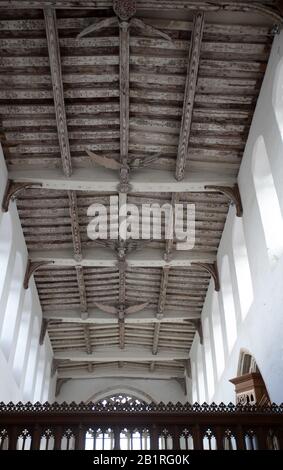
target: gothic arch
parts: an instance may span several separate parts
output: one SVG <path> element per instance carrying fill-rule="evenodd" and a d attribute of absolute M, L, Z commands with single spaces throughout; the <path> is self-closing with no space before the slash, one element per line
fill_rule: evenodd
<path fill-rule="evenodd" d="M 137 399 L 138 399 L 147 403 L 157 403 L 157 401 L 150 395 L 134 387 L 126 385 L 116 385 L 118 386 L 113 386 L 105 388 L 91 396 L 86 402 L 96 402 L 118 394 L 124 394 L 132 396 Z"/>
<path fill-rule="evenodd" d="M 259 370 L 256 362 L 254 358 L 251 353 L 247 350 L 245 349 L 241 349 L 238 363 L 237 376 L 241 376 L 245 374 L 255 372 L 259 372 Z"/>

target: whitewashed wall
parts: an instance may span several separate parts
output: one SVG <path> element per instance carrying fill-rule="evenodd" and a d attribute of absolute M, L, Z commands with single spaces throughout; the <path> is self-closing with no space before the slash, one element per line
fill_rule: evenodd
<path fill-rule="evenodd" d="M 183 388 L 176 380 L 130 379 L 124 379 L 111 378 L 107 379 L 79 380 L 72 380 L 67 382 L 63 385 L 60 393 L 57 399 L 60 403 L 64 401 L 69 402 L 74 401 L 78 402 L 97 401 L 107 396 L 123 393 L 129 394 L 147 402 L 153 401 L 158 403 L 162 401 L 165 403 L 171 402 L 175 403 L 179 401 L 184 403 L 186 399 Z"/>
<path fill-rule="evenodd" d="M 235 401 L 234 387 L 228 380 L 237 376 L 238 363 L 241 350 L 247 350 L 254 356 L 267 387 L 271 400 L 278 403 L 283 401 L 283 224 L 282 220 L 283 208 L 283 32 L 275 38 L 268 67 L 255 113 L 238 180 L 245 214 L 242 219 L 236 218 L 234 206 L 230 208 L 218 255 L 218 264 L 222 291 L 216 293 L 211 282 L 202 314 L 202 322 L 204 330 L 204 345 L 200 345 L 198 334 L 195 338 L 191 352 L 192 372 L 192 401 L 223 402 Z"/>
<path fill-rule="evenodd" d="M 54 380 L 50 376 L 50 368 L 53 355 L 49 339 L 47 334 L 43 345 L 39 347 L 39 338 L 42 315 L 41 308 L 33 278 L 30 281 L 29 290 L 23 290 L 23 281 L 27 260 L 27 251 L 17 211 L 16 204 L 11 202 L 8 213 L 0 212 L 0 401 L 6 402 L 31 401 L 54 401 Z M 0 200 L 1 202 L 7 181 L 7 172 L 2 151 L 0 147 Z M 41 371 L 39 371 L 39 358 L 41 358 Z"/>

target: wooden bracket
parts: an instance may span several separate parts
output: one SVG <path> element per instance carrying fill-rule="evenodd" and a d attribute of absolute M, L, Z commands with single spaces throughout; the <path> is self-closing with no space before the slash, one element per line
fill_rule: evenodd
<path fill-rule="evenodd" d="M 215 262 L 212 264 L 207 263 L 203 263 L 197 262 L 199 263 L 192 263 L 192 266 L 198 266 L 204 269 L 205 270 L 213 277 L 215 286 L 215 291 L 219 292 L 220 290 L 220 284 L 218 271 L 217 262 Z"/>
<path fill-rule="evenodd" d="M 17 196 L 21 191 L 25 189 L 40 188 L 42 187 L 42 184 L 27 183 L 20 183 L 12 182 L 14 181 L 8 179 L 5 191 L 2 202 L 2 209 L 3 213 L 8 211 L 10 201 L 15 200 Z"/>
<path fill-rule="evenodd" d="M 43 318 L 41 323 L 41 327 L 39 340 L 39 344 L 42 345 L 43 345 L 47 330 L 48 326 L 50 320 Z"/>
<path fill-rule="evenodd" d="M 203 345 L 203 332 L 201 319 L 196 319 L 198 320 L 190 320 L 190 323 L 193 323 L 196 328 L 197 333 L 198 331 L 200 342 L 200 344 Z"/>
<path fill-rule="evenodd" d="M 179 383 L 179 384 L 181 387 L 185 395 L 187 395 L 187 391 L 186 382 L 185 378 L 181 378 L 182 377 L 178 378 L 175 378 L 176 382 Z"/>
<path fill-rule="evenodd" d="M 219 192 L 223 194 L 229 198 L 232 203 L 236 206 L 236 213 L 238 217 L 242 217 L 243 213 L 243 208 L 239 189 L 238 184 L 236 184 L 232 187 L 218 186 L 205 186 L 206 191 L 207 190 L 211 190 Z"/>
<path fill-rule="evenodd" d="M 192 379 L 192 373 L 191 360 L 190 358 L 185 361 L 185 370 L 188 378 L 191 379 Z"/>
<path fill-rule="evenodd" d="M 58 378 L 56 384 L 55 396 L 56 398 L 59 394 L 64 383 L 65 383 L 69 380 L 71 379 L 65 378 Z"/>
<path fill-rule="evenodd" d="M 51 377 L 53 378 L 56 373 L 58 369 L 59 364 L 59 360 L 54 358 L 53 358 L 51 366 Z"/>
<path fill-rule="evenodd" d="M 53 262 L 55 261 L 49 261 L 33 262 L 29 260 L 28 259 L 26 270 L 24 279 L 23 286 L 25 290 L 28 289 L 29 285 L 29 280 L 36 270 L 42 266 L 55 263 Z"/>

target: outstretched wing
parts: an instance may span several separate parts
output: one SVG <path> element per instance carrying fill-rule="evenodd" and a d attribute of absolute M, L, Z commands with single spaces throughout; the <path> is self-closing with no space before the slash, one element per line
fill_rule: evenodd
<path fill-rule="evenodd" d="M 117 308 L 113 306 L 107 305 L 100 303 L 95 303 L 95 306 L 99 308 L 101 310 L 106 313 L 113 314 L 117 314 L 118 312 Z"/>
<path fill-rule="evenodd" d="M 113 250 L 115 249 L 115 242 L 111 240 L 98 239 L 94 239 L 93 242 L 105 248 L 109 248 Z"/>
<path fill-rule="evenodd" d="M 131 162 L 129 164 L 132 169 L 140 168 L 145 167 L 156 161 L 157 161 L 160 156 L 160 154 L 155 155 L 146 157 L 137 157 Z"/>
<path fill-rule="evenodd" d="M 149 240 L 131 240 L 128 242 L 127 249 L 127 253 L 131 253 L 131 252 L 140 250 L 142 249 L 153 240 L 151 239 L 147 239 Z"/>
<path fill-rule="evenodd" d="M 104 167 L 105 168 L 115 170 L 120 170 L 121 166 L 121 164 L 115 160 L 111 158 L 103 157 L 96 154 L 87 149 L 86 150 L 86 151 L 90 158 L 92 162 Z"/>
<path fill-rule="evenodd" d="M 165 33 L 147 24 L 143 21 L 137 18 L 132 18 L 131 21 L 131 25 L 135 26 L 137 28 L 142 30 L 150 35 L 154 35 L 159 36 L 169 41 L 172 41 L 171 37 Z"/>
<path fill-rule="evenodd" d="M 136 313 L 144 309 L 145 308 L 149 305 L 149 302 L 147 302 L 145 303 L 139 304 L 128 307 L 125 310 L 125 314 L 129 314 Z"/>
<path fill-rule="evenodd" d="M 116 17 L 112 17 L 95 23 L 90 25 L 83 30 L 82 32 L 77 35 L 77 39 L 79 39 L 93 32 L 96 32 L 102 29 L 107 28 L 116 23 L 117 22 L 117 18 Z"/>

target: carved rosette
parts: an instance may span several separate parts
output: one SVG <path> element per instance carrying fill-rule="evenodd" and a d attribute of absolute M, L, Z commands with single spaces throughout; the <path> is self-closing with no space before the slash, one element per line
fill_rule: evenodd
<path fill-rule="evenodd" d="M 115 13 L 121 20 L 126 21 L 128 20 L 135 15 L 137 9 L 136 6 L 136 0 L 113 0 L 113 9 Z"/>

